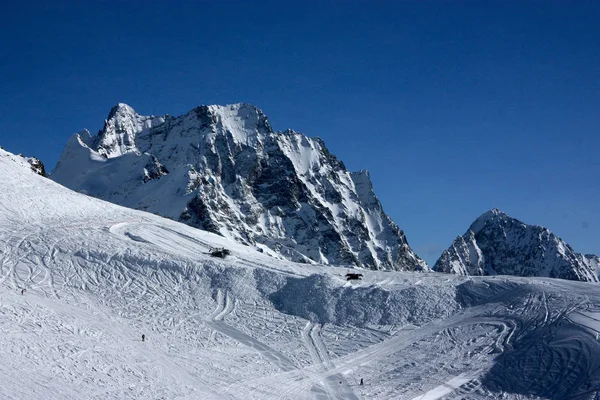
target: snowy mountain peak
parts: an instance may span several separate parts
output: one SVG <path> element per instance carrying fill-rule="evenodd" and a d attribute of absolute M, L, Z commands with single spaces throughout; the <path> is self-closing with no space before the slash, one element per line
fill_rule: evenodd
<path fill-rule="evenodd" d="M 122 119 L 125 118 L 138 115 L 133 108 L 128 105 L 124 103 L 119 103 L 111 108 L 107 120 L 118 118 Z"/>
<path fill-rule="evenodd" d="M 259 108 L 247 103 L 238 103 L 224 106 L 219 105 L 199 106 L 186 115 L 193 118 L 195 117 L 202 128 L 206 129 L 210 132 L 206 137 L 208 141 L 213 142 L 217 136 L 224 136 L 233 141 L 233 143 L 240 145 L 256 146 L 261 142 L 261 138 L 265 135 L 272 134 L 273 130 L 265 114 Z"/>
<path fill-rule="evenodd" d="M 492 209 L 485 212 L 472 223 L 469 229 L 476 233 L 478 232 L 490 221 L 497 219 L 509 218 L 507 215 L 497 208 Z"/>
<path fill-rule="evenodd" d="M 493 209 L 481 215 L 463 236 L 459 236 L 437 261 L 434 267 L 435 271 L 467 275 L 498 275 L 541 276 L 575 280 L 598 282 L 597 257 L 575 253 L 571 247 L 560 238 L 544 227 L 526 224 L 509 216 L 497 209 Z"/>
<path fill-rule="evenodd" d="M 308 263 L 344 264 L 376 269 L 426 270 L 427 266 L 408 246 L 404 234 L 385 213 L 375 194 L 367 172 L 351 173 L 327 148 L 321 139 L 308 137 L 292 130 L 274 132 L 266 116 L 259 108 L 246 103 L 200 106 L 181 116 L 148 117 L 140 115 L 124 103 L 112 108 L 103 130 L 90 139 L 84 133 L 69 141 L 51 178 L 72 189 L 125 206 L 149 211 L 196 227 L 214 232 L 248 245 L 259 246 L 273 255 Z"/>
<path fill-rule="evenodd" d="M 94 139 L 94 143 L 89 143 L 100 155 L 106 158 L 112 158 L 119 157 L 128 153 L 140 153 L 135 144 L 136 140 L 136 136 L 164 123 L 166 117 L 143 116 L 139 115 L 133 108 L 123 103 L 119 103 L 111 109 L 102 129 Z"/>

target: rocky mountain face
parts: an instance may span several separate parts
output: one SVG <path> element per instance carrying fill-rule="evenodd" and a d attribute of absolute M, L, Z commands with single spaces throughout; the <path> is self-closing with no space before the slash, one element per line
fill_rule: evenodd
<path fill-rule="evenodd" d="M 457 237 L 452 246 L 445 251 L 433 267 L 434 271 L 466 275 L 498 275 L 539 276 L 582 281 L 598 282 L 599 258 L 594 255 L 584 255 L 577 253 L 561 239 L 544 227 L 526 224 L 509 216 L 497 209 L 493 209 L 483 214 L 474 222 L 463 236 Z"/>
<path fill-rule="evenodd" d="M 50 178 L 74 190 L 121 205 L 151 212 L 255 246 L 266 252 L 295 261 L 353 265 L 373 269 L 410 270 L 426 270 L 427 266 L 410 248 L 402 231 L 384 212 L 374 192 L 368 172 L 348 172 L 343 163 L 330 153 L 321 139 L 308 137 L 295 131 L 275 132 L 263 112 L 250 104 L 237 104 L 225 106 L 200 106 L 181 116 L 141 116 L 126 104 L 120 104 L 111 110 L 103 129 L 93 137 L 86 129 L 70 138 Z"/>
<path fill-rule="evenodd" d="M 586 263 L 595 271 L 598 278 L 600 281 L 600 257 L 597 256 L 593 254 L 587 254 L 583 255 L 584 258 Z"/>

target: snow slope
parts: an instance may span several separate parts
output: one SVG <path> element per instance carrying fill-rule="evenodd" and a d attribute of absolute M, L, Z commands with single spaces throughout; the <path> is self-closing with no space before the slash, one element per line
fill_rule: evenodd
<path fill-rule="evenodd" d="M 386 214 L 374 193 L 370 177 L 366 171 L 348 172 L 343 163 L 330 153 L 320 138 L 311 139 L 295 131 L 274 132 L 263 112 L 250 104 L 236 104 L 225 106 L 200 106 L 181 116 L 141 116 L 126 104 L 119 104 L 112 109 L 102 131 L 93 136 L 86 130 L 70 138 L 50 178 L 76 191 L 121 205 L 150 212 L 228 237 L 244 244 L 257 245 L 272 254 L 298 262 L 353 265 L 371 269 L 428 270 L 426 264 L 410 248 L 404 234 Z"/>
<path fill-rule="evenodd" d="M 577 253 L 564 241 L 546 228 L 534 225 L 528 225 L 507 215 L 498 209 L 492 209 L 476 219 L 463 236 L 459 236 L 450 247 L 443 253 L 434 266 L 434 271 L 466 275 L 497 275 L 538 276 L 593 282 L 598 282 L 599 257 L 592 255 L 584 255 Z"/>
<path fill-rule="evenodd" d="M 350 269 L 332 266 L 299 264 L 273 258 L 250 247 L 154 215 L 113 205 L 69 190 L 32 172 L 29 163 L 0 149 L 0 328 L 0 399 L 410 399 L 561 399 L 600 387 L 600 294 L 594 284 L 553 279 L 505 277 L 464 277 L 446 274 L 364 270 L 364 281 L 347 282 L 343 277 Z M 230 248 L 232 255 L 222 260 L 205 254 L 215 245 Z"/>

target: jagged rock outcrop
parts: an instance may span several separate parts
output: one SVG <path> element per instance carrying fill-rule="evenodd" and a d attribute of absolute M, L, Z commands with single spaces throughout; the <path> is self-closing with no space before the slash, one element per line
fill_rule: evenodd
<path fill-rule="evenodd" d="M 34 157 L 25 157 L 25 158 L 30 165 L 32 170 L 33 171 L 37 174 L 46 177 L 46 173 L 44 165 L 40 160 Z"/>
<path fill-rule="evenodd" d="M 41 160 L 40 160 L 35 157 L 25 157 L 22 153 L 12 157 L 19 157 L 28 164 L 31 170 L 37 174 L 46 177 L 46 173 L 44 165 Z M 0 146 L 0 150 L 2 150 L 2 154 L 6 156 L 13 153 L 6 152 L 2 146 Z"/>
<path fill-rule="evenodd" d="M 50 178 L 72 189 L 125 206 L 148 211 L 235 239 L 240 242 L 261 247 L 295 261 L 354 265 L 372 269 L 427 270 L 427 266 L 410 248 L 402 231 L 385 213 L 373 190 L 368 173 L 364 171 L 353 173 L 347 171 L 343 163 L 330 153 L 321 138 L 312 139 L 292 130 L 275 133 L 263 112 L 250 104 L 237 104 L 226 106 L 199 106 L 181 117 L 163 116 L 141 116 L 126 104 L 120 104 L 111 110 L 102 130 L 95 137 L 85 130 L 70 138 Z"/>
<path fill-rule="evenodd" d="M 457 237 L 452 246 L 445 251 L 433 267 L 434 271 L 466 275 L 498 275 L 539 276 L 593 282 L 598 282 L 598 257 L 593 255 L 583 255 L 576 252 L 560 238 L 544 227 L 526 224 L 509 216 L 497 209 L 492 209 L 479 217 L 463 236 Z"/>
<path fill-rule="evenodd" d="M 46 174 L 44 164 L 40 160 L 35 157 L 27 157 L 22 154 L 15 155 L 7 151 L 0 145 L 0 156 L 8 158 L 17 163 L 25 167 L 29 167 L 30 170 L 39 175 L 46 177 Z"/>

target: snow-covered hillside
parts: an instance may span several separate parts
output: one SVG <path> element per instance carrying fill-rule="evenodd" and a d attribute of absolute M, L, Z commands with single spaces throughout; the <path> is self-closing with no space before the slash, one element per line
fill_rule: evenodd
<path fill-rule="evenodd" d="M 348 268 L 293 263 L 268 256 L 251 247 L 157 216 L 107 203 L 72 191 L 34 173 L 25 160 L 0 150 L 0 331 L 0 398 L 7 399 L 365 399 L 562 399 L 591 390 L 583 399 L 591 399 L 600 383 L 600 294 L 595 284 L 554 279 L 505 277 L 462 277 L 448 274 L 357 270 L 365 275 L 361 281 L 345 281 Z M 223 260 L 205 254 L 214 246 L 229 248 L 232 254 Z"/>
<path fill-rule="evenodd" d="M 150 212 L 231 238 L 241 243 L 258 246 L 265 251 L 297 262 L 353 265 L 372 269 L 427 270 L 427 266 L 410 248 L 402 231 L 385 213 L 373 190 L 367 171 L 351 173 L 327 149 L 322 139 L 312 139 L 294 131 L 274 132 L 263 112 L 250 104 L 238 104 L 226 106 L 201 106 L 180 117 L 165 116 L 157 117 L 139 115 L 128 105 L 120 104 L 112 109 L 102 131 L 94 137 L 87 130 L 71 137 L 51 175 L 52 179 L 74 190 L 121 205 Z"/>
<path fill-rule="evenodd" d="M 497 275 L 540 276 L 582 281 L 598 282 L 598 257 L 594 255 L 584 255 L 577 253 L 561 239 L 544 227 L 526 224 L 509 216 L 497 209 L 493 209 L 483 214 L 473 223 L 465 234 L 457 238 L 449 249 L 445 250 L 434 266 L 435 271 L 466 275 Z"/>

